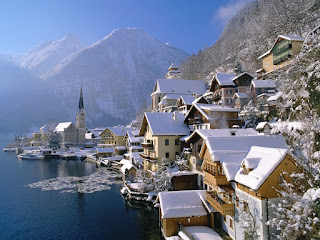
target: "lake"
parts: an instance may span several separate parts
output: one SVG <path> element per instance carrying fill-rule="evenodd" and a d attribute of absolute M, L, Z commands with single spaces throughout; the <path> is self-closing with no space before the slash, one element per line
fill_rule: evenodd
<path fill-rule="evenodd" d="M 103 168 L 96 169 L 95 164 L 81 161 L 47 160 L 19 160 L 15 153 L 8 153 L 2 152 L 2 148 L 6 146 L 9 140 L 2 137 L 0 143 L 0 239 L 140 239 L 157 240 L 161 238 L 158 222 L 158 210 L 149 205 L 140 203 L 132 203 L 124 200 L 119 191 L 122 186 L 121 181 L 114 180 L 119 174 L 110 172 Z"/>

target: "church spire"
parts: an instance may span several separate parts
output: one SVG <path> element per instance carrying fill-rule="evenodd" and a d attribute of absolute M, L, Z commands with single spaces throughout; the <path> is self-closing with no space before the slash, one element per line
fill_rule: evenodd
<path fill-rule="evenodd" d="M 83 98 L 82 85 L 81 83 L 81 88 L 79 102 L 78 110 L 81 111 L 83 108 L 84 110 Z"/>

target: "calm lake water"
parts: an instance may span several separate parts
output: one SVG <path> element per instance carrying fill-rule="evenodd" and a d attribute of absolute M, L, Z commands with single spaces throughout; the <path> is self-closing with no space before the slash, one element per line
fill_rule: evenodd
<path fill-rule="evenodd" d="M 8 139 L 0 138 L 0 239 L 145 239 L 156 240 L 161 239 L 158 223 L 158 211 L 147 205 L 141 204 L 135 204 L 124 201 L 120 193 L 121 183 L 114 180 L 115 175 L 102 168 L 96 169 L 95 164 L 78 161 L 46 160 L 41 161 L 33 160 L 18 160 L 16 154 L 2 152 L 2 148 L 8 143 Z"/>

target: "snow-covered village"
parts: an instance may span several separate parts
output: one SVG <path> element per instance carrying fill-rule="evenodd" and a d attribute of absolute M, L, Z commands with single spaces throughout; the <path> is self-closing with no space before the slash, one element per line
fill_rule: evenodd
<path fill-rule="evenodd" d="M 225 11 L 231 5 L 234 13 L 228 19 L 216 43 L 192 55 L 155 39 L 142 29 L 133 27 L 116 29 L 99 41 L 87 46 L 74 36 L 68 35 L 60 40 L 47 42 L 37 46 L 21 56 L 0 56 L 0 60 L 10 71 L 0 70 L 0 79 L 9 79 L 19 86 L 14 92 L 22 99 L 30 98 L 12 110 L 14 98 L 8 104 L 8 109 L 3 109 L 1 129 L 14 129 L 0 134 L 1 151 L 0 216 L 0 239 L 165 239 L 169 240 L 320 239 L 320 4 L 319 0 L 251 1 L 231 1 L 219 8 Z M 30 80 L 38 84 L 33 88 L 19 81 Z M 12 90 L 8 88 L 2 100 L 8 99 Z M 24 76 L 17 82 L 13 80 L 18 76 Z M 18 117 L 6 119 L 9 115 Z"/>

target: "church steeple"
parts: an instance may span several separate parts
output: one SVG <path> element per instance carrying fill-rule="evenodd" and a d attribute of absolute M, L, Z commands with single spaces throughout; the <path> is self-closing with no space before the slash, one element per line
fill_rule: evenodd
<path fill-rule="evenodd" d="M 83 108 L 84 110 L 83 98 L 82 85 L 81 83 L 81 88 L 79 102 L 78 111 L 80 112 Z"/>
<path fill-rule="evenodd" d="M 76 127 L 79 129 L 85 129 L 86 127 L 86 122 L 85 111 L 83 101 L 83 94 L 82 89 L 82 85 L 81 83 L 80 95 L 78 108 L 76 116 Z"/>
<path fill-rule="evenodd" d="M 174 64 L 174 60 L 171 65 L 168 69 L 168 73 L 166 74 L 165 78 L 170 79 L 181 79 L 182 75 L 179 69 L 179 67 Z"/>

